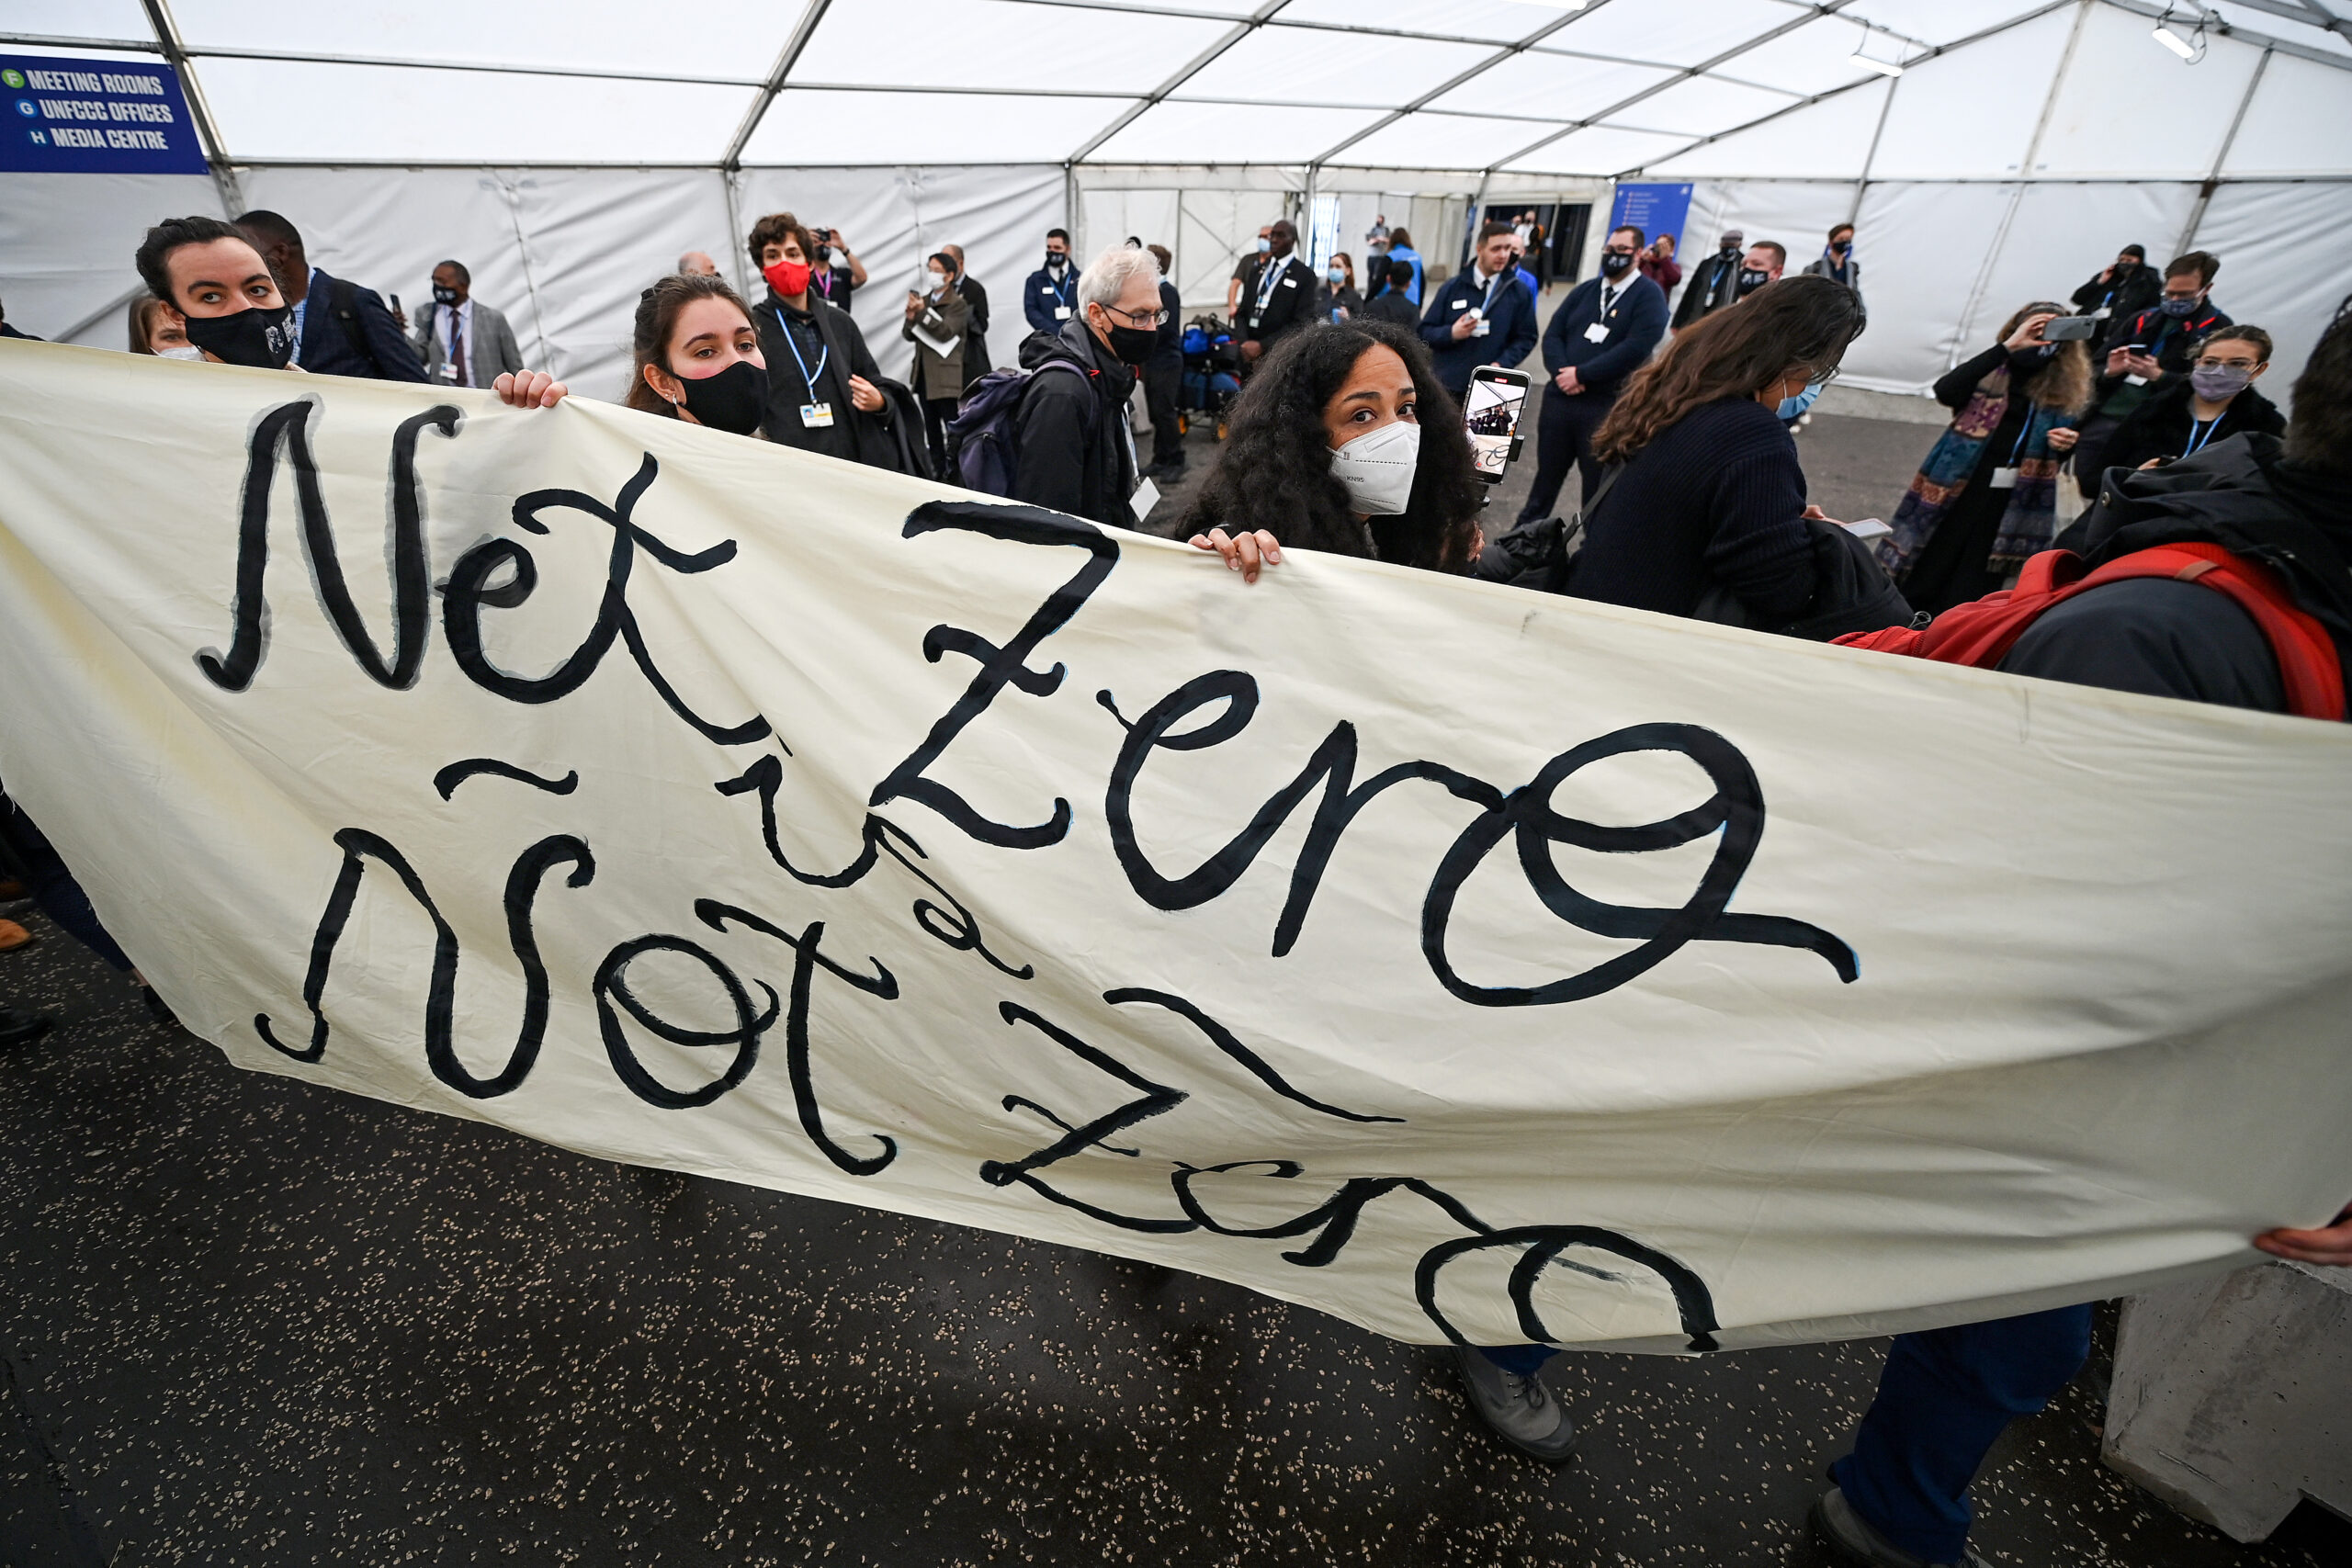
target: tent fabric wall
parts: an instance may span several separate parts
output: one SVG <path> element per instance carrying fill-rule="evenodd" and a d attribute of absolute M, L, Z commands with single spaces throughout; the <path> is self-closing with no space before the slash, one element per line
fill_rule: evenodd
<path fill-rule="evenodd" d="M 2331 183 L 2227 184 L 2216 190 L 2193 235 L 2194 245 L 2224 257 L 2225 265 L 2215 284 L 2214 298 L 2239 321 L 2264 326 L 2275 338 L 2273 367 L 2265 380 L 2265 390 L 2284 405 L 2286 388 L 2303 365 L 2320 333 L 2352 291 L 2352 271 L 2343 260 L 2352 243 L 2352 221 L 2345 186 Z"/>
<path fill-rule="evenodd" d="M 631 322 L 639 293 L 655 277 L 673 269 L 681 249 L 702 246 L 725 232 L 724 189 L 718 173 L 687 170 L 421 169 L 264 167 L 243 171 L 241 183 L 249 204 L 279 211 L 303 231 L 310 259 L 327 272 L 401 298 L 413 315 L 429 298 L 429 270 L 445 257 L 468 265 L 475 295 L 507 314 L 526 363 L 548 369 L 589 395 L 617 400 L 627 388 Z"/>
<path fill-rule="evenodd" d="M 10 324 L 36 336 L 115 349 L 125 348 L 128 302 L 142 291 L 132 258 L 144 229 L 166 215 L 221 216 L 216 186 L 202 175 L 60 175 L 0 173 L 0 299 Z"/>
<path fill-rule="evenodd" d="M 2196 187 L 2186 184 L 2064 183 L 2040 182 L 2002 187 L 2010 202 L 1997 252 L 1990 256 L 1966 302 L 1948 301 L 1945 312 L 1955 332 L 1945 351 L 1948 363 L 1955 363 L 1990 346 L 2001 325 L 2024 305 L 2040 300 L 2066 305 L 2073 290 L 2109 264 L 2125 243 L 2142 243 L 2159 267 L 2177 254 L 2195 202 Z"/>
<path fill-rule="evenodd" d="M 2200 186 L 2185 182 L 1884 182 L 1867 186 L 1856 221 L 1871 324 L 1848 355 L 1842 381 L 1869 390 L 1924 394 L 1945 370 L 1985 346 L 2008 315 L 2035 299 L 2062 302 L 2128 243 L 2142 243 L 2159 265 L 2185 249 L 2209 249 L 2224 261 L 2212 296 L 2235 320 L 2263 326 L 2277 338 L 2273 392 L 2283 391 L 2352 283 L 2340 260 L 2352 243 L 2352 215 L 2343 184 L 2319 181 L 2221 185 L 2190 235 Z M 1857 187 L 1842 181 L 1694 181 L 1684 262 L 1704 254 L 1719 229 L 1738 226 L 1751 242 L 1772 238 L 1789 246 L 1792 271 L 1817 256 L 1828 225 L 1847 220 Z"/>

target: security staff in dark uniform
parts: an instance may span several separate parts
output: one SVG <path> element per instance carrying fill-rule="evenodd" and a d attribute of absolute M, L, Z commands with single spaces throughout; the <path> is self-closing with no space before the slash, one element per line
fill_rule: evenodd
<path fill-rule="evenodd" d="M 1745 239 L 1743 231 L 1730 230 L 1723 232 L 1719 252 L 1690 267 L 1684 294 L 1674 313 L 1673 325 L 1678 330 L 1736 300 L 1741 291 L 1739 279 Z"/>
<path fill-rule="evenodd" d="M 1023 313 L 1033 332 L 1058 333 L 1063 324 L 1073 319 L 1077 311 L 1077 288 L 1080 274 L 1071 261 L 1069 234 L 1063 229 L 1050 229 L 1046 237 L 1046 265 L 1032 273 L 1023 288 Z"/>
<path fill-rule="evenodd" d="M 1667 329 L 1666 296 L 1655 282 L 1636 271 L 1635 260 L 1645 241 L 1642 230 L 1627 227 L 1611 231 L 1600 257 L 1600 275 L 1576 287 L 1555 312 L 1543 337 L 1542 352 L 1549 380 L 1543 398 L 1538 430 L 1538 467 L 1521 521 L 1539 520 L 1551 514 L 1572 459 L 1579 471 L 1582 497 L 1591 496 L 1600 470 L 1591 448 L 1592 436 L 1610 412 L 1625 380 L 1646 362 Z"/>
<path fill-rule="evenodd" d="M 1245 367 L 1253 364 L 1284 334 L 1314 320 L 1315 278 L 1305 262 L 1296 254 L 1296 231 L 1284 219 L 1269 226 L 1270 253 L 1261 258 L 1244 283 L 1240 299 L 1242 313 L 1238 327 Z"/>

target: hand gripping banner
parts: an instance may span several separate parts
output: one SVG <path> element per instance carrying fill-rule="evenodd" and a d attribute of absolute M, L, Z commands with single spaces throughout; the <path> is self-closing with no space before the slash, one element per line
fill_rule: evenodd
<path fill-rule="evenodd" d="M 103 919 L 183 1020 L 239 1065 L 498 1125 L 579 1151 L 1150 1258 L 1323 1309 L 1394 1337 L 1679 1352 L 1886 1332 L 2071 1303 L 2249 1261 L 2257 1231 L 2324 1222 L 2352 1192 L 2352 731 L 2327 725 L 1897 660 L 1301 552 L 1251 587 L 1201 551 L 585 400 L 514 412 L 485 396 L 10 343 L 0 356 L 0 779 L 76 869 Z"/>

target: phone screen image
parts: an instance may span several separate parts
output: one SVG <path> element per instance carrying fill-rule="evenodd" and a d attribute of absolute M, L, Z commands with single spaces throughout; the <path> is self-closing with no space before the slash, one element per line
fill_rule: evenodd
<path fill-rule="evenodd" d="M 1522 379 L 1488 379 L 1474 378 L 1469 386 L 1464 416 L 1476 468 L 1482 477 L 1499 478 L 1505 471 L 1520 416 L 1528 392 L 1528 382 Z"/>

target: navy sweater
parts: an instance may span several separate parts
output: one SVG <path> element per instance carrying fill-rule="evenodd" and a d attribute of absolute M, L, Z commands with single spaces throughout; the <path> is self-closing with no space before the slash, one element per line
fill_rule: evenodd
<path fill-rule="evenodd" d="M 1695 408 L 1635 454 L 1592 516 L 1567 591 L 1577 596 L 1674 615 L 1689 615 L 1710 588 L 1719 583 L 1730 589 L 1749 610 L 1756 625 L 1786 623 L 1805 607 L 1818 586 L 1809 530 L 1803 519 L 1807 490 L 1794 444 L 1773 412 L 1748 398 L 1733 398 Z"/>

